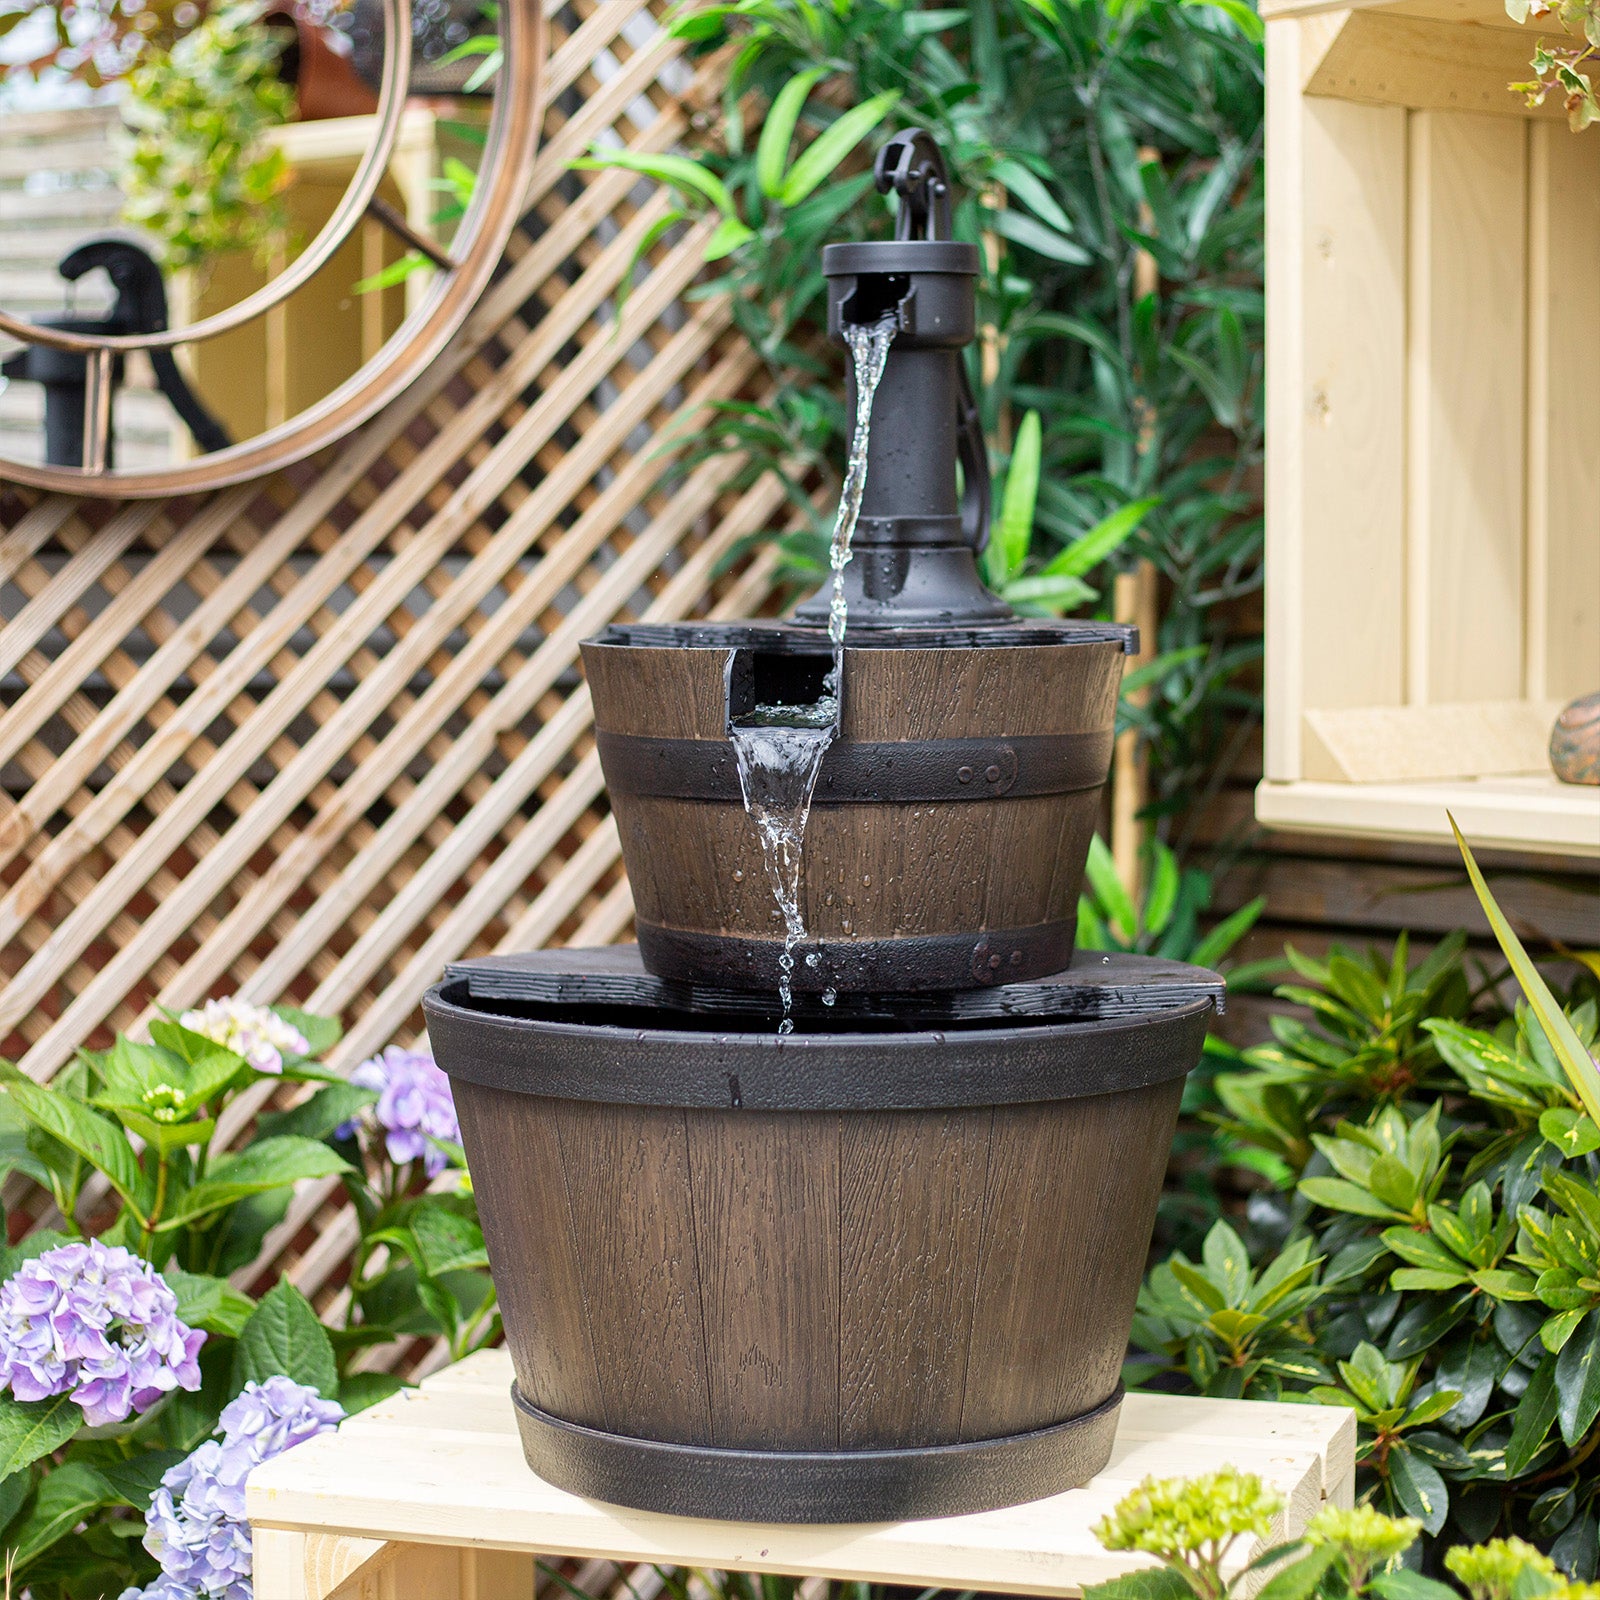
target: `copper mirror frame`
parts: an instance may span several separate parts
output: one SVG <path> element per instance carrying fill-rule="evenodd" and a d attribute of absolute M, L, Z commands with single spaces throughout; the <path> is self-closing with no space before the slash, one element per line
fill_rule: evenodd
<path fill-rule="evenodd" d="M 503 57 L 476 191 L 447 252 L 426 248 L 438 271 L 425 295 L 375 357 L 328 395 L 296 416 L 251 439 L 168 468 L 140 471 L 34 465 L 0 459 L 0 479 L 54 491 L 129 499 L 201 491 L 239 483 L 296 462 L 351 432 L 404 390 L 430 364 L 464 321 L 486 286 L 519 217 L 541 120 L 545 35 L 541 0 L 502 0 L 499 9 Z M 367 212 L 386 171 L 406 104 L 412 36 L 409 0 L 383 0 L 387 47 L 373 139 L 336 210 L 313 241 L 281 274 L 234 305 L 188 326 L 145 334 L 89 335 L 39 326 L 0 311 L 0 331 L 27 343 L 84 353 L 90 366 L 85 421 L 86 455 L 101 459 L 109 433 L 112 365 L 118 354 L 194 343 L 243 325 L 290 297 L 326 263 Z"/>

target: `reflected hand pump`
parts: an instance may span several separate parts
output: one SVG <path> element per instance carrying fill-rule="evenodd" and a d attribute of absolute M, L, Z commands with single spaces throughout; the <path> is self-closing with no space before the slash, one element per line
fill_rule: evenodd
<path fill-rule="evenodd" d="M 164 284 L 158 265 L 146 251 L 128 239 L 108 238 L 87 241 L 62 259 L 57 270 L 65 281 L 74 283 L 97 268 L 105 268 L 117 293 L 111 311 L 103 318 L 51 317 L 41 323 L 72 332 L 101 335 L 126 335 L 166 330 L 168 313 Z M 85 423 L 88 400 L 89 358 L 81 353 L 37 345 L 18 352 L 0 366 L 0 377 L 41 383 L 45 390 L 45 460 L 51 465 L 75 467 L 85 465 Z M 155 349 L 148 353 L 158 384 L 204 453 L 230 445 L 229 435 L 189 388 L 169 349 Z M 124 363 L 119 356 L 111 363 L 112 394 L 123 381 Z M 114 466 L 112 434 L 107 420 L 104 466 Z"/>

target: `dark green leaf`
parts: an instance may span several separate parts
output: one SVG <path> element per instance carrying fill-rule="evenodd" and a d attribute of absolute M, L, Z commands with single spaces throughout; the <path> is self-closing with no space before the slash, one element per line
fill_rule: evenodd
<path fill-rule="evenodd" d="M 1563 1439 L 1569 1447 L 1578 1445 L 1600 1414 L 1600 1314 L 1591 1314 L 1564 1344 L 1555 1364 L 1555 1380 L 1558 1399 L 1557 1415 Z"/>
<path fill-rule="evenodd" d="M 1257 1593 L 1256 1600 L 1312 1600 L 1329 1569 L 1339 1557 L 1339 1551 L 1330 1545 L 1315 1549 L 1276 1572 Z"/>
<path fill-rule="evenodd" d="M 390 1372 L 362 1372 L 347 1377 L 340 1383 L 338 1399 L 349 1416 L 375 1405 L 407 1387 L 402 1380 Z"/>
<path fill-rule="evenodd" d="M 440 1205 L 422 1202 L 411 1215 L 410 1228 L 424 1271 L 433 1277 L 449 1271 L 488 1267 L 489 1263 L 481 1230 L 476 1223 Z"/>
<path fill-rule="evenodd" d="M 283 1112 L 262 1114 L 257 1120 L 258 1132 L 263 1137 L 291 1136 L 319 1140 L 327 1139 L 336 1129 L 378 1098 L 376 1091 L 346 1082 L 320 1088 L 297 1106 Z"/>
<path fill-rule="evenodd" d="M 1391 1571 L 1380 1573 L 1370 1580 L 1369 1589 L 1382 1600 L 1460 1600 L 1459 1594 L 1451 1587 L 1402 1567 Z"/>
<path fill-rule="evenodd" d="M 1555 1380 L 1556 1360 L 1548 1358 L 1542 1361 L 1531 1377 L 1516 1409 L 1511 1436 L 1505 1451 L 1506 1472 L 1510 1478 L 1520 1477 L 1542 1446 L 1556 1417 L 1558 1398 Z"/>
<path fill-rule="evenodd" d="M 41 1484 L 31 1509 L 6 1542 L 13 1547 L 16 1567 L 20 1570 L 30 1561 L 70 1532 L 93 1511 L 117 1498 L 108 1483 L 94 1467 L 80 1461 L 69 1461 L 50 1471 Z"/>
<path fill-rule="evenodd" d="M 232 1387 L 236 1393 L 249 1381 L 262 1381 L 280 1373 L 315 1389 L 330 1399 L 338 1397 L 339 1381 L 331 1341 L 307 1298 L 284 1278 L 264 1296 L 240 1334 L 234 1353 Z"/>
<path fill-rule="evenodd" d="M 66 1395 L 33 1402 L 19 1402 L 0 1392 L 0 1479 L 9 1476 L 59 1448 L 71 1438 L 83 1423 L 83 1410 Z"/>
<path fill-rule="evenodd" d="M 1194 1600 L 1195 1592 L 1177 1572 L 1165 1567 L 1129 1572 L 1102 1584 L 1086 1585 L 1083 1590 L 1083 1600 Z"/>
<path fill-rule="evenodd" d="M 236 1289 L 224 1278 L 192 1273 L 168 1266 L 162 1274 L 178 1299 L 178 1315 L 186 1324 L 226 1337 L 237 1337 L 255 1310 L 255 1302 L 247 1295 Z"/>
<path fill-rule="evenodd" d="M 148 1511 L 150 1500 L 165 1473 L 187 1457 L 188 1452 L 176 1449 L 143 1449 L 128 1458 L 100 1463 L 99 1469 L 114 1496 L 143 1514 Z"/>
<path fill-rule="evenodd" d="M 1407 1514 L 1420 1520 L 1428 1533 L 1435 1534 L 1442 1529 L 1449 1510 L 1449 1494 L 1445 1481 L 1437 1470 L 1402 1444 L 1390 1451 L 1388 1462 L 1389 1481 L 1399 1502 Z"/>
<path fill-rule="evenodd" d="M 346 1162 L 321 1141 L 289 1136 L 279 1136 L 260 1140 L 212 1167 L 210 1175 L 181 1196 L 174 1211 L 158 1225 L 163 1230 L 176 1228 L 251 1195 L 309 1179 L 338 1175 L 352 1170 Z"/>

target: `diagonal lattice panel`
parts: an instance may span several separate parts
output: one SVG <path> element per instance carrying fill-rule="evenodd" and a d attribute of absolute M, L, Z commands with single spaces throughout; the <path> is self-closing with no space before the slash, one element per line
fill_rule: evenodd
<path fill-rule="evenodd" d="M 671 149 L 708 93 L 642 0 L 580 1 L 552 13 L 546 124 L 522 223 L 493 286 L 427 378 L 338 449 L 268 480 L 205 497 L 118 505 L 0 491 L 0 1049 L 43 1082 L 74 1053 L 172 1008 L 228 992 L 342 1014 L 345 1065 L 417 1029 L 420 991 L 462 953 L 624 934 L 632 914 L 593 746 L 577 643 L 612 619 L 748 613 L 768 596 L 772 563 L 740 543 L 783 513 L 778 485 L 735 491 L 731 460 L 678 472 L 655 443 L 708 399 L 752 392 L 759 370 L 719 303 L 684 299 L 702 268 L 703 231 L 678 229 L 641 251 L 667 201 L 628 173 L 569 170 L 593 142 Z M 311 1185 L 241 1282 L 280 1267 L 332 1307 L 351 1231 L 334 1186 Z M 242 1105 L 219 1139 L 235 1138 L 261 1102 Z M 7 1194 L 41 1221 L 41 1198 Z"/>

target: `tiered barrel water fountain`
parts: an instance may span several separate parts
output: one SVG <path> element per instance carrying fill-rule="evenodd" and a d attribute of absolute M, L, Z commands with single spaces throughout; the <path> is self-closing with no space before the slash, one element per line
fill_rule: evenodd
<path fill-rule="evenodd" d="M 840 1522 L 952 1514 L 1034 1499 L 1082 1484 L 1108 1461 L 1122 1394 L 1119 1375 L 1181 1092 L 1222 987 L 1215 974 L 1154 959 L 1073 952 L 1077 896 L 1111 752 L 1118 685 L 1132 630 L 1102 623 L 1019 620 L 980 584 L 974 559 L 988 527 L 987 465 L 960 351 L 974 337 L 975 248 L 949 239 L 949 186 L 936 148 L 915 130 L 884 147 L 877 183 L 899 195 L 898 240 L 827 247 L 830 331 L 852 349 L 855 428 L 829 584 L 788 622 L 615 626 L 584 647 L 600 750 L 638 913 L 638 945 L 494 957 L 455 964 L 425 1002 L 435 1053 L 452 1080 L 516 1373 L 514 1399 L 528 1463 L 553 1484 L 628 1507 L 743 1520 Z"/>

